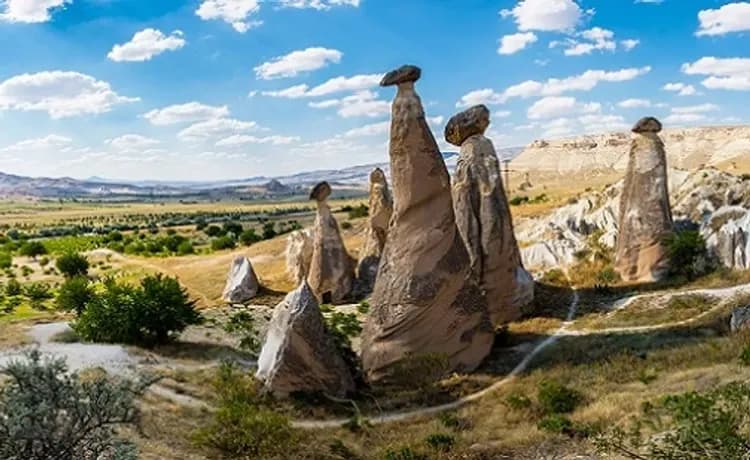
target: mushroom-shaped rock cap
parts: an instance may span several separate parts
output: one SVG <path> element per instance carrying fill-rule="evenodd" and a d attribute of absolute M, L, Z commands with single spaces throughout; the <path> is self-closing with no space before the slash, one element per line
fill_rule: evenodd
<path fill-rule="evenodd" d="M 632 132 L 637 133 L 657 133 L 662 130 L 662 126 L 661 122 L 657 119 L 653 117 L 644 117 L 638 121 L 632 129 Z"/>
<path fill-rule="evenodd" d="M 370 174 L 369 179 L 371 184 L 372 183 L 377 183 L 382 184 L 386 182 L 386 177 L 384 171 L 380 168 L 375 168 Z"/>
<path fill-rule="evenodd" d="M 389 72 L 383 77 L 380 83 L 380 86 L 386 87 L 408 82 L 413 82 L 419 80 L 421 73 L 421 68 L 411 65 L 405 65 L 397 69 Z"/>
<path fill-rule="evenodd" d="M 319 202 L 325 201 L 329 197 L 331 193 L 331 188 L 327 181 L 323 181 L 314 186 L 310 194 L 310 199 L 315 200 Z"/>
<path fill-rule="evenodd" d="M 453 116 L 446 125 L 444 134 L 447 142 L 457 146 L 461 146 L 465 140 L 471 136 L 484 133 L 490 123 L 490 110 L 484 105 L 477 105 L 468 109 Z"/>

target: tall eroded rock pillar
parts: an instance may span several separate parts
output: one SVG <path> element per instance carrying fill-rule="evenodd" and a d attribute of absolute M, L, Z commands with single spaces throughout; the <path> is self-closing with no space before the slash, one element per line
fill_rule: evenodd
<path fill-rule="evenodd" d="M 358 268 L 358 276 L 365 292 L 370 292 L 374 285 L 382 252 L 386 242 L 388 227 L 393 210 L 393 202 L 386 179 L 385 173 L 379 168 L 375 168 L 370 175 L 369 204 L 369 216 L 367 229 Z"/>
<path fill-rule="evenodd" d="M 421 101 L 413 88 L 421 73 L 418 67 L 406 66 L 386 74 L 380 86 L 398 85 L 398 93 L 392 105 L 392 122 L 390 134 L 390 157 L 394 210 L 371 301 L 372 309 L 364 326 L 362 352 L 363 367 L 370 382 L 386 382 L 398 372 L 409 371 L 403 367 L 421 360 L 444 362 L 446 371 L 470 371 L 477 367 L 489 353 L 494 338 L 485 298 L 472 276 L 467 252 L 456 226 L 448 171 L 426 121 Z"/>
<path fill-rule="evenodd" d="M 625 281 L 650 282 L 663 278 L 669 271 L 669 261 L 664 239 L 673 232 L 673 224 L 669 198 L 666 159 L 664 144 L 658 135 L 662 128 L 661 124 L 656 118 L 648 117 L 640 120 L 632 129 L 633 135 L 626 174 L 621 197 L 615 269 Z"/>
<path fill-rule="evenodd" d="M 492 142 L 484 134 L 490 122 L 490 111 L 483 105 L 478 105 L 456 115 L 450 119 L 445 129 L 445 140 L 461 148 L 452 188 L 456 222 L 469 254 L 472 269 L 486 295 L 490 317 L 496 326 L 521 318 L 523 308 L 533 300 L 534 290 L 534 280 L 523 267 L 517 242 L 514 234 L 512 218 L 500 171 L 498 158 Z"/>
<path fill-rule="evenodd" d="M 321 182 L 314 187 L 309 198 L 317 201 L 317 213 L 313 233 L 313 249 L 308 278 L 308 282 L 314 294 L 320 302 L 340 303 L 351 293 L 354 276 L 354 261 L 348 253 L 341 237 L 337 222 L 328 205 L 327 200 L 331 193 L 330 185 L 326 182 Z"/>

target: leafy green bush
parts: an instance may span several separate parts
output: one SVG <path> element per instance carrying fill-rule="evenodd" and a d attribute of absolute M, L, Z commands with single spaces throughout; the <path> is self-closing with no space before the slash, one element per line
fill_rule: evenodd
<path fill-rule="evenodd" d="M 215 225 L 210 225 L 204 229 L 204 233 L 208 236 L 212 237 L 216 237 L 224 234 L 224 233 L 220 227 Z"/>
<path fill-rule="evenodd" d="M 608 266 L 600 270 L 596 275 L 596 279 L 597 283 L 605 285 L 610 285 L 616 283 L 621 280 L 619 275 L 612 266 Z"/>
<path fill-rule="evenodd" d="M 133 444 L 117 436 L 116 430 L 122 427 L 136 425 L 140 414 L 134 400 L 145 391 L 146 385 L 136 384 L 126 381 L 108 381 L 104 377 L 82 380 L 77 375 L 68 373 L 64 360 L 58 359 L 42 360 L 40 353 L 33 350 L 24 361 L 11 362 L 1 372 L 8 377 L 8 383 L 0 389 L 0 458 L 12 460 L 93 460 L 106 459 L 137 460 L 137 451 Z"/>
<path fill-rule="evenodd" d="M 514 196 L 510 201 L 509 199 L 509 204 L 512 206 L 519 206 L 523 204 L 525 204 L 529 202 L 529 197 L 525 196 Z"/>
<path fill-rule="evenodd" d="M 263 238 L 266 240 L 274 238 L 278 234 L 275 228 L 275 223 L 273 222 L 266 222 L 263 226 L 263 232 L 262 230 Z"/>
<path fill-rule="evenodd" d="M 426 454 L 419 452 L 412 448 L 408 446 L 404 446 L 396 449 L 388 449 L 385 454 L 384 459 L 387 460 L 428 460 L 429 458 Z"/>
<path fill-rule="evenodd" d="M 8 252 L 2 251 L 4 252 L 0 252 L 0 269 L 8 269 L 12 267 L 13 259 L 12 260 L 12 255 Z"/>
<path fill-rule="evenodd" d="M 442 433 L 434 433 L 427 436 L 425 443 L 433 449 L 438 451 L 447 452 L 451 450 L 454 446 L 456 442 L 455 436 L 450 434 Z"/>
<path fill-rule="evenodd" d="M 507 396 L 505 400 L 506 404 L 513 410 L 522 410 L 530 408 L 532 406 L 532 402 L 530 398 L 525 395 L 521 393 L 514 392 Z"/>
<path fill-rule="evenodd" d="M 241 234 L 243 231 L 243 226 L 237 222 L 230 221 L 223 224 L 222 229 L 225 234 L 230 233 L 236 236 Z"/>
<path fill-rule="evenodd" d="M 89 268 L 89 263 L 86 257 L 78 253 L 67 253 L 57 258 L 56 263 L 56 267 L 61 274 L 67 278 L 72 278 L 78 276 L 86 276 Z"/>
<path fill-rule="evenodd" d="M 6 295 L 11 296 L 16 296 L 21 295 L 22 291 L 22 286 L 18 281 L 14 279 L 10 279 L 5 287 L 5 291 Z"/>
<path fill-rule="evenodd" d="M 213 419 L 206 428 L 200 429 L 195 435 L 195 439 L 198 444 L 216 449 L 228 455 L 253 459 L 292 458 L 296 443 L 298 439 L 287 418 L 273 411 L 263 408 L 259 403 L 260 397 L 254 379 L 228 364 L 222 364 L 212 385 L 218 398 L 217 409 L 213 414 Z"/>
<path fill-rule="evenodd" d="M 235 241 L 231 238 L 227 236 L 223 236 L 217 238 L 212 241 L 211 246 L 212 249 L 218 251 L 218 250 L 233 249 L 236 247 Z"/>
<path fill-rule="evenodd" d="M 192 242 L 188 240 L 184 240 L 186 241 L 181 242 L 177 248 L 176 252 L 180 255 L 187 255 L 195 253 L 194 248 Z"/>
<path fill-rule="evenodd" d="M 77 276 L 66 280 L 59 288 L 56 299 L 56 305 L 59 309 L 67 311 L 73 311 L 80 315 L 88 304 L 93 298 L 95 294 L 94 290 L 87 278 L 82 276 Z"/>
<path fill-rule="evenodd" d="M 750 344 L 744 346 L 740 354 L 739 358 L 741 363 L 746 366 L 750 366 Z"/>
<path fill-rule="evenodd" d="M 94 295 L 74 325 L 74 329 L 82 339 L 96 342 L 125 343 L 149 346 L 166 343 L 172 339 L 174 335 L 183 331 L 187 326 L 199 323 L 202 318 L 195 308 L 195 302 L 190 300 L 186 291 L 176 279 L 156 275 L 143 278 L 139 286 L 135 287 L 109 279 L 105 281 L 103 292 Z"/>
<path fill-rule="evenodd" d="M 573 412 L 583 399 L 581 394 L 575 390 L 569 388 L 553 380 L 546 380 L 539 383 L 538 394 L 538 400 L 542 409 L 545 414 L 564 414 Z"/>
<path fill-rule="evenodd" d="M 20 255 L 35 258 L 41 255 L 47 254 L 47 248 L 41 242 L 37 241 L 27 241 L 20 246 L 19 253 Z"/>
<path fill-rule="evenodd" d="M 366 217 L 369 215 L 369 207 L 365 204 L 360 204 L 359 206 L 351 207 L 348 211 L 348 216 L 349 220 Z"/>
<path fill-rule="evenodd" d="M 239 235 L 239 239 L 242 244 L 246 246 L 249 246 L 253 244 L 262 240 L 263 238 L 256 233 L 255 229 L 252 228 L 245 230 Z"/>
<path fill-rule="evenodd" d="M 256 355 L 259 353 L 262 346 L 260 334 L 255 325 L 255 321 L 252 315 L 246 311 L 241 311 L 232 315 L 224 328 L 226 332 L 241 335 L 239 347 Z"/>
<path fill-rule="evenodd" d="M 538 428 L 541 430 L 557 434 L 563 434 L 572 429 L 573 428 L 573 424 L 566 416 L 558 414 L 553 414 L 543 417 L 537 424 Z"/>
<path fill-rule="evenodd" d="M 26 285 L 23 290 L 26 297 L 28 298 L 32 308 L 39 309 L 44 309 L 44 302 L 54 297 L 50 290 L 50 286 L 45 283 L 39 282 L 34 282 Z"/>
<path fill-rule="evenodd" d="M 670 270 L 672 275 L 677 276 L 683 276 L 690 280 L 707 273 L 709 269 L 707 261 L 707 252 L 705 240 L 697 230 L 687 230 L 672 234 L 666 238 L 667 251 L 670 261 Z"/>

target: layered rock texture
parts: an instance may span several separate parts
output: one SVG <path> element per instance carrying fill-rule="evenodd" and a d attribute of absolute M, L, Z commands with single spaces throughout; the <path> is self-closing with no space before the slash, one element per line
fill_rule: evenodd
<path fill-rule="evenodd" d="M 313 246 L 309 273 L 307 278 L 308 282 L 319 301 L 326 303 L 341 303 L 351 293 L 354 276 L 355 262 L 348 253 L 342 240 L 337 222 L 326 201 L 332 192 L 328 182 L 321 182 L 313 188 L 310 198 L 317 202 L 317 212 L 313 234 Z"/>
<path fill-rule="evenodd" d="M 658 135 L 662 128 L 661 123 L 653 118 L 643 118 L 634 126 L 628 165 L 622 191 L 619 217 L 618 221 L 619 233 L 615 258 L 615 269 L 625 281 L 651 282 L 661 279 L 667 275 L 669 268 L 669 262 L 665 240 L 673 231 L 673 223 L 669 197 L 666 159 L 664 144 Z"/>
<path fill-rule="evenodd" d="M 222 297 L 226 302 L 235 303 L 243 303 L 251 299 L 257 295 L 259 288 L 259 282 L 249 259 L 243 256 L 237 256 L 232 263 Z"/>
<path fill-rule="evenodd" d="M 442 357 L 446 371 L 469 371 L 477 367 L 489 353 L 494 336 L 488 315 L 486 301 L 472 275 L 469 257 L 455 223 L 449 175 L 426 120 L 421 101 L 414 89 L 414 82 L 420 78 L 420 70 L 412 66 L 406 66 L 387 74 L 381 82 L 382 86 L 398 85 L 398 93 L 392 105 L 392 121 L 390 135 L 390 156 L 394 210 L 371 301 L 372 309 L 364 327 L 362 350 L 363 367 L 368 379 L 376 383 L 388 381 L 407 364 Z"/>
<path fill-rule="evenodd" d="M 451 118 L 445 129 L 446 141 L 461 147 L 458 163 L 453 179 L 452 192 L 457 225 L 468 251 L 472 268 L 486 295 L 490 317 L 494 324 L 499 325 L 520 318 L 523 307 L 533 300 L 534 281 L 522 265 L 518 245 L 514 234 L 512 218 L 500 173 L 498 158 L 492 143 L 484 134 L 489 124 L 490 112 L 484 105 L 471 108 Z"/>
<path fill-rule="evenodd" d="M 295 285 L 299 285 L 307 278 L 310 268 L 313 251 L 313 231 L 309 229 L 293 231 L 287 238 L 287 244 L 285 254 L 287 275 L 293 280 Z"/>
<path fill-rule="evenodd" d="M 351 373 L 332 337 L 326 328 L 318 303 L 309 285 L 304 281 L 298 288 L 290 293 L 275 309 L 259 359 L 256 377 L 262 381 L 267 389 L 278 395 L 284 396 L 297 391 L 311 392 L 316 391 L 335 396 L 344 396 L 356 389 Z"/>
<path fill-rule="evenodd" d="M 358 276 L 364 291 L 368 292 L 372 290 L 376 278 L 381 255 L 385 245 L 388 232 L 388 226 L 393 210 L 393 202 L 383 170 L 377 167 L 370 175 L 369 204 L 369 212 L 368 225 L 358 267 Z"/>

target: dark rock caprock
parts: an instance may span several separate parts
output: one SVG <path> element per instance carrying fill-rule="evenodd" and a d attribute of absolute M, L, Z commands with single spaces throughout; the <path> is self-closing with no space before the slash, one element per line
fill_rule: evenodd
<path fill-rule="evenodd" d="M 389 222 L 393 211 L 393 203 L 384 172 L 380 168 L 376 168 L 370 175 L 369 206 L 369 212 L 368 225 L 358 267 L 358 277 L 362 285 L 363 292 L 370 292 L 374 286 L 381 255 L 386 242 Z"/>
<path fill-rule="evenodd" d="M 634 126 L 628 165 L 620 203 L 617 246 L 615 262 L 615 268 L 624 281 L 651 282 L 664 278 L 669 272 L 669 260 L 665 240 L 673 231 L 673 225 L 668 188 L 666 156 L 663 142 L 658 135 L 662 126 L 657 119 L 649 117 L 642 119 Z"/>
<path fill-rule="evenodd" d="M 296 290 L 291 292 L 275 309 L 258 362 L 257 378 L 264 382 L 265 387 L 277 395 L 285 396 L 297 391 L 312 392 L 317 391 L 334 396 L 344 396 L 354 390 L 355 386 L 351 371 L 344 360 L 333 338 L 327 329 L 317 301 L 309 285 L 304 281 Z"/>
<path fill-rule="evenodd" d="M 406 66 L 385 76 L 382 85 L 398 84 L 398 93 L 392 105 L 392 122 L 390 134 L 390 162 L 394 210 L 371 301 L 372 309 L 364 327 L 362 348 L 363 368 L 370 382 L 386 382 L 398 372 L 404 372 L 404 364 L 444 357 L 445 371 L 471 371 L 479 365 L 490 351 L 494 336 L 488 314 L 486 301 L 472 275 L 467 252 L 455 223 L 449 174 L 434 138 L 427 124 L 421 101 L 414 89 L 414 82 L 420 75 L 419 68 Z"/>
<path fill-rule="evenodd" d="M 446 126 L 445 135 L 447 141 L 461 148 L 452 188 L 456 222 L 469 254 L 472 268 L 486 294 L 490 318 L 496 326 L 521 318 L 524 307 L 533 301 L 534 281 L 523 266 L 514 232 L 510 208 L 501 177 L 498 158 L 492 142 L 483 135 L 489 124 L 490 111 L 480 104 L 452 117 Z"/>
<path fill-rule="evenodd" d="M 237 256 L 232 262 L 222 298 L 227 302 L 236 303 L 242 303 L 247 301 L 256 296 L 259 289 L 259 283 L 249 258 L 242 256 Z"/>
<path fill-rule="evenodd" d="M 355 262 L 348 253 L 342 240 L 337 222 L 326 202 L 331 193 L 330 185 L 326 182 L 321 182 L 314 187 L 309 198 L 316 200 L 317 210 L 313 239 L 313 249 L 309 272 L 307 280 L 319 301 L 324 302 L 340 303 L 351 293 L 354 276 Z"/>

